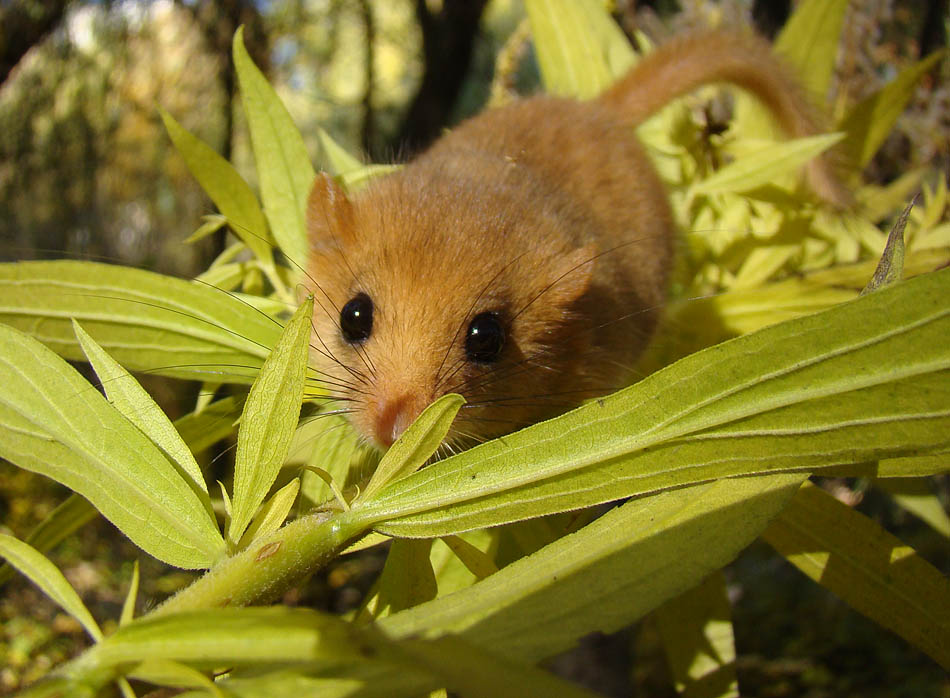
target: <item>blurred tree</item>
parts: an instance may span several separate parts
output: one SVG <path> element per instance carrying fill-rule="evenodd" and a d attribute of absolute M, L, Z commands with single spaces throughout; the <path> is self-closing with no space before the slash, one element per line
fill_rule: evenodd
<path fill-rule="evenodd" d="M 38 44 L 61 23 L 70 0 L 22 0 L 18 2 L 5 2 L 0 5 L 0 85 L 5 81 L 13 69 L 30 48 Z"/>
<path fill-rule="evenodd" d="M 774 38 L 790 16 L 791 8 L 791 0 L 754 0 L 752 8 L 752 17 L 758 31 L 770 38 Z"/>
<path fill-rule="evenodd" d="M 222 94 L 213 84 L 218 68 L 186 14 L 170 2 L 104 4 L 73 2 L 49 37 L 22 58 L 11 78 L 0 89 L 0 193 L 2 256 L 7 259 L 48 255 L 59 249 L 72 256 L 99 256 L 134 264 L 187 272 L 195 268 L 197 250 L 182 248 L 179 241 L 208 205 L 172 153 L 155 110 L 159 103 L 179 115 L 194 111 L 204 112 L 201 119 L 185 118 L 186 124 L 212 143 L 220 143 Z"/>
<path fill-rule="evenodd" d="M 431 3 L 426 0 L 416 0 L 416 16 L 421 29 L 425 68 L 422 83 L 411 104 L 398 137 L 398 141 L 404 155 L 408 156 L 422 149 L 438 136 L 446 124 L 468 71 L 480 19 L 488 0 L 444 0 L 440 3 Z"/>

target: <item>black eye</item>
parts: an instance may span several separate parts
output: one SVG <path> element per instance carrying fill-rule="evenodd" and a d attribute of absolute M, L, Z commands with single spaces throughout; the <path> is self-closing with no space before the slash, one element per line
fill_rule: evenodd
<path fill-rule="evenodd" d="M 465 349 L 468 360 L 476 363 L 487 364 L 497 361 L 505 342 L 505 332 L 498 314 L 494 312 L 486 312 L 478 315 L 472 320 L 469 326 L 465 341 Z"/>
<path fill-rule="evenodd" d="M 340 328 L 344 340 L 351 344 L 357 344 L 363 342 L 371 335 L 373 322 L 373 303 L 369 296 L 360 292 L 343 306 L 340 315 Z"/>

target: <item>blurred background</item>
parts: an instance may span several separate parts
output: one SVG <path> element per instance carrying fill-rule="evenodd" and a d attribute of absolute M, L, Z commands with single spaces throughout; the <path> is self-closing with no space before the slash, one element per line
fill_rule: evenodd
<path fill-rule="evenodd" d="M 191 177 L 163 129 L 158 106 L 233 162 L 254 187 L 253 163 L 231 59 L 231 38 L 242 24 L 248 51 L 282 97 L 316 159 L 318 125 L 368 163 L 406 160 L 455 122 L 482 109 L 489 96 L 496 56 L 525 16 L 517 0 L 0 0 L 0 261 L 48 258 L 93 259 L 138 266 L 186 278 L 201 272 L 223 247 L 223 238 L 208 237 L 195 244 L 182 244 L 214 207 Z M 752 549 L 730 569 L 730 590 L 734 597 L 740 684 L 747 696 L 950 696 L 950 681 L 934 662 L 851 611 L 767 550 Z M 846 22 L 828 108 L 835 115 L 892 79 L 900 70 L 948 43 L 948 0 L 854 0 Z M 82 630 L 20 578 L 4 587 L 0 602 L 0 696 L 29 682 L 84 644 Z M 950 59 L 921 83 L 910 105 L 866 173 L 869 180 L 886 184 L 919 165 L 950 173 Z M 751 25 L 769 37 L 779 30 L 795 3 L 790 0 L 615 0 L 613 14 L 628 35 L 641 30 L 656 42 L 692 27 Z M 559 671 L 610 695 L 671 695 L 655 636 L 648 625 L 613 636 L 590 638 L 583 651 L 555 661 Z M 62 546 L 54 558 L 100 618 L 117 616 L 136 549 L 100 519 Z M 0 522 L 22 537 L 64 497 L 62 487 L 1 464 Z M 378 558 L 344 559 L 283 601 L 339 611 L 357 604 L 382 562 Z M 144 595 L 158 598 L 186 584 L 191 576 L 143 558 Z M 864 507 L 926 554 L 930 538 L 916 540 L 920 527 L 882 500 Z M 529 48 L 516 79 L 519 92 L 537 90 L 538 77 Z"/>

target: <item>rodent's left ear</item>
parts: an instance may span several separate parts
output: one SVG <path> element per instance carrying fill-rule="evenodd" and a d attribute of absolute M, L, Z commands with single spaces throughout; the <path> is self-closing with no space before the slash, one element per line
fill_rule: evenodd
<path fill-rule="evenodd" d="M 308 198 L 306 215 L 309 241 L 313 249 L 319 249 L 346 244 L 353 234 L 353 207 L 342 188 L 328 173 L 320 172 L 316 177 Z"/>
<path fill-rule="evenodd" d="M 571 304 L 586 292 L 590 286 L 593 275 L 595 262 L 598 252 L 596 245 L 588 244 L 560 257 L 556 264 L 552 264 L 552 277 L 548 280 L 549 288 L 546 295 L 549 302 L 559 307 L 565 307 Z"/>

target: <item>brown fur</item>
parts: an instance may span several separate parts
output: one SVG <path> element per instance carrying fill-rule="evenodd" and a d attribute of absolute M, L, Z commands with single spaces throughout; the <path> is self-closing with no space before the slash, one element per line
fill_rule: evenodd
<path fill-rule="evenodd" d="M 455 437 L 483 440 L 560 413 L 588 398 L 617 389 L 630 379 L 629 369 L 651 336 L 664 301 L 673 248 L 673 223 L 664 188 L 630 127 L 679 94 L 711 80 L 730 79 L 755 92 L 794 136 L 814 132 L 816 123 L 763 42 L 717 33 L 677 42 L 658 50 L 600 98 L 586 103 L 543 96 L 522 100 L 466 121 L 402 170 L 376 181 L 349 200 L 330 177 L 319 176 L 309 199 L 308 222 L 313 253 L 308 269 L 316 284 L 314 362 L 327 378 L 330 392 L 349 400 L 350 419 L 364 435 L 385 447 L 434 399 L 447 392 L 461 392 L 470 403 L 456 422 Z M 486 366 L 465 361 L 464 340 L 470 319 L 486 310 L 501 313 L 508 336 L 499 362 Z M 358 348 L 345 343 L 338 328 L 340 308 L 359 291 L 370 295 L 375 307 L 372 336 Z M 837 182 L 825 166 L 818 166 L 824 180 Z"/>

